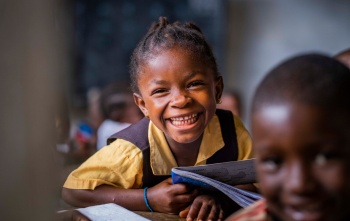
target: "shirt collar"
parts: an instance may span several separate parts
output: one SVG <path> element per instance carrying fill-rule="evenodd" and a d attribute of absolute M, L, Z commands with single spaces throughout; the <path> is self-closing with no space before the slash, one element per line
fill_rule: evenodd
<path fill-rule="evenodd" d="M 162 131 L 160 130 L 150 121 L 148 132 L 148 137 L 150 145 L 150 160 L 152 170 L 154 175 L 171 175 L 171 169 L 178 166 L 174 157 L 168 145 L 164 135 Z M 217 116 L 215 115 L 211 120 L 205 129 L 199 151 L 195 166 L 196 165 L 204 165 L 207 159 L 224 146 L 224 142 L 222 136 L 220 124 Z"/>

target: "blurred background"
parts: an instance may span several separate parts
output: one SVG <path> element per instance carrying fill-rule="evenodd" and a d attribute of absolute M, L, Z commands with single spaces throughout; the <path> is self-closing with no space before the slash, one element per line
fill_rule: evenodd
<path fill-rule="evenodd" d="M 319 52 L 332 55 L 350 47 L 350 2 L 346 0 L 297 0 L 291 1 L 269 0 L 137 0 L 34 0 L 30 1 L 18 0 L 1 0 L 0 5 L 0 78 L 1 130 L 0 169 L 2 180 L 0 187 L 1 206 L 0 213 L 3 220 L 22 220 L 30 216 L 30 220 L 54 220 L 54 212 L 65 206 L 59 200 L 60 189 L 68 173 L 97 150 L 98 130 L 107 119 L 116 119 L 122 123 L 127 124 L 135 121 L 122 113 L 131 112 L 132 105 L 124 95 L 130 92 L 127 87 L 129 79 L 128 68 L 131 52 L 152 22 L 162 15 L 168 17 L 170 21 L 194 21 L 201 28 L 212 47 L 224 79 L 225 89 L 233 92 L 239 98 L 240 110 L 239 114 L 248 128 L 250 123 L 249 114 L 250 102 L 256 86 L 268 70 L 288 57 L 304 52 Z M 109 92 L 110 84 L 118 85 L 116 92 Z"/>

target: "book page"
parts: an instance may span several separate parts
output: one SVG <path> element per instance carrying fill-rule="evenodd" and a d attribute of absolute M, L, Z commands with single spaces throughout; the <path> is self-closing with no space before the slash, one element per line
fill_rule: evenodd
<path fill-rule="evenodd" d="M 143 221 L 151 221 L 137 214 L 118 205 L 111 203 L 107 203 L 109 204 L 105 204 L 76 209 L 77 210 L 81 213 L 87 217 L 92 221 L 128 221 L 132 220 Z"/>
<path fill-rule="evenodd" d="M 178 170 L 174 168 L 173 171 L 173 183 L 176 179 L 175 183 L 181 183 L 181 182 L 200 187 L 204 189 L 209 189 L 213 188 L 219 190 L 225 194 L 242 207 L 246 207 L 250 205 L 256 201 L 262 198 L 260 194 L 255 193 L 239 189 L 235 187 L 219 181 L 201 175 L 193 172 L 187 171 Z"/>
<path fill-rule="evenodd" d="M 201 166 L 179 167 L 173 168 L 173 171 L 180 171 L 178 170 L 187 171 L 202 175 L 209 178 L 220 181 L 227 184 L 234 185 L 252 183 L 256 182 L 256 173 L 254 165 L 254 159 L 248 159 L 250 160 L 233 161 L 221 163 L 211 164 Z M 174 172 L 177 173 L 179 172 Z"/>

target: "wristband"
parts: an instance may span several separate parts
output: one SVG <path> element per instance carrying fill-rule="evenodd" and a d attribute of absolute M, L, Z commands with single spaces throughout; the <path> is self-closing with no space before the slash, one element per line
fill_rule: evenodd
<path fill-rule="evenodd" d="M 150 211 L 150 212 L 154 212 L 150 205 L 149 204 L 147 196 L 147 191 L 148 187 L 145 187 L 144 190 L 144 200 L 147 207 Z"/>

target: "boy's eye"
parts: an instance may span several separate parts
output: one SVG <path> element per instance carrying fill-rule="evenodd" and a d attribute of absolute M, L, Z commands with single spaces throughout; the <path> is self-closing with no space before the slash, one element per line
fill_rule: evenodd
<path fill-rule="evenodd" d="M 327 160 L 325 156 L 326 155 L 320 154 L 318 154 L 315 158 L 315 163 L 320 166 L 322 166 L 326 164 Z"/>
<path fill-rule="evenodd" d="M 338 157 L 338 154 L 333 152 L 325 152 L 323 153 L 318 153 L 315 158 L 314 160 L 316 164 L 320 166 L 324 166 L 325 164 L 331 160 L 332 160 Z"/>
<path fill-rule="evenodd" d="M 188 88 L 193 87 L 204 85 L 204 83 L 205 82 L 201 81 L 197 80 L 199 81 L 194 81 L 189 84 L 188 87 Z"/>
<path fill-rule="evenodd" d="M 264 170 L 267 172 L 273 172 L 277 170 L 280 166 L 282 163 L 282 159 L 278 157 L 269 157 L 262 159 L 260 164 L 259 166 Z"/>

